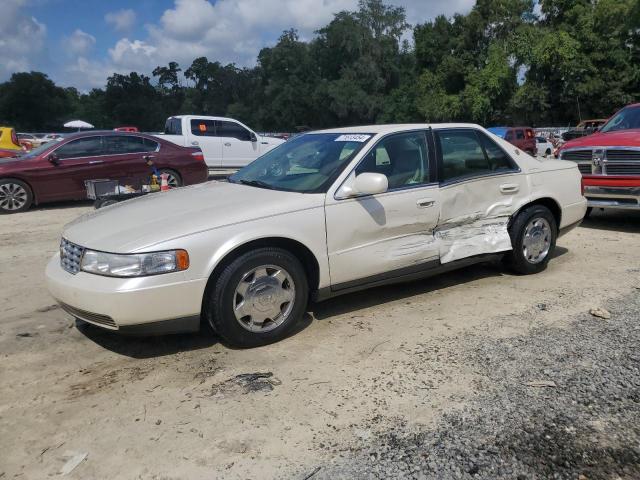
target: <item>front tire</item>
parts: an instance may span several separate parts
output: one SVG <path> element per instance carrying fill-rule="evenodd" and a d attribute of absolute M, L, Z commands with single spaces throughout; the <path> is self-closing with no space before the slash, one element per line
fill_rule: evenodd
<path fill-rule="evenodd" d="M 3 214 L 19 213 L 28 210 L 33 202 L 33 193 L 30 187 L 25 183 L 16 179 L 4 179 L 0 181 L 0 213 Z"/>
<path fill-rule="evenodd" d="M 534 274 L 545 270 L 555 248 L 557 236 L 557 226 L 555 218 L 549 209 L 542 205 L 533 205 L 526 208 L 519 213 L 509 228 L 509 233 L 513 249 L 505 257 L 505 261 L 511 270 L 519 274 Z"/>
<path fill-rule="evenodd" d="M 236 347 L 249 348 L 264 345 L 278 341 L 289 335 L 305 313 L 309 293 L 308 282 L 305 271 L 299 260 L 288 251 L 278 248 L 260 248 L 241 255 L 230 263 L 217 277 L 212 279 L 212 287 L 207 290 L 204 306 L 204 316 L 214 331 L 227 343 Z"/>

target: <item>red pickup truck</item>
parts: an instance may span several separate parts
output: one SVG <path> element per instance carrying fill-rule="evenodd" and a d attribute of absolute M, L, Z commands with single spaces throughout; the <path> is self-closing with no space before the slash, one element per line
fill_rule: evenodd
<path fill-rule="evenodd" d="M 615 114 L 594 134 L 566 142 L 557 152 L 560 159 L 576 162 L 582 174 L 583 194 L 588 200 L 589 213 L 591 208 L 640 209 L 640 103 L 626 106 Z"/>

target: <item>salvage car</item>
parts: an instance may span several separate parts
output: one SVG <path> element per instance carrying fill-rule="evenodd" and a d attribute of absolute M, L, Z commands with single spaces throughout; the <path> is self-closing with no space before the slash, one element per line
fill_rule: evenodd
<path fill-rule="evenodd" d="M 594 119 L 592 120 L 586 120 L 582 121 L 573 129 L 567 131 L 562 134 L 562 139 L 565 141 L 569 141 L 578 138 L 586 136 L 596 132 L 604 123 L 606 123 L 607 119 Z"/>
<path fill-rule="evenodd" d="M 488 131 L 499 137 L 504 139 L 518 148 L 532 156 L 536 156 L 537 149 L 535 135 L 535 131 L 529 127 L 492 127 L 488 129 Z"/>
<path fill-rule="evenodd" d="M 170 333 L 210 327 L 229 344 L 248 348 L 279 340 L 291 333 L 305 312 L 309 297 L 317 301 L 365 288 L 419 278 L 501 257 L 512 270 L 525 275 L 543 271 L 553 255 L 557 237 L 580 223 L 587 207 L 580 190 L 580 173 L 574 164 L 557 160 L 539 161 L 476 125 L 465 124 L 354 126 L 303 134 L 270 151 L 223 182 L 213 182 L 141 198 L 99 210 L 70 223 L 63 231 L 60 249 L 45 268 L 49 291 L 65 310 L 78 319 L 121 333 Z"/>
<path fill-rule="evenodd" d="M 604 125 L 596 133 L 569 141 L 559 148 L 558 155 L 562 160 L 567 160 L 577 164 L 583 176 L 584 195 L 588 201 L 587 215 L 593 208 L 612 209 L 640 209 L 640 103 L 627 106 L 620 110 Z"/>
<path fill-rule="evenodd" d="M 166 119 L 165 130 L 159 137 L 183 146 L 199 146 L 202 150 L 208 167 L 213 170 L 235 170 L 248 164 L 263 154 L 286 141 L 278 138 L 263 136 L 256 133 L 248 127 L 237 120 L 231 118 L 207 116 L 179 115 Z"/>
<path fill-rule="evenodd" d="M 32 204 L 40 204 L 54 201 L 87 199 L 85 180 L 107 179 L 136 182 L 149 177 L 152 171 L 146 161 L 151 160 L 159 173 L 166 173 L 170 187 L 199 183 L 208 180 L 208 173 L 201 151 L 196 148 L 184 148 L 148 135 L 122 133 L 110 131 L 94 131 L 69 135 L 56 141 L 49 142 L 18 157 L 0 160 L 0 213 L 15 213 L 28 210 Z"/>

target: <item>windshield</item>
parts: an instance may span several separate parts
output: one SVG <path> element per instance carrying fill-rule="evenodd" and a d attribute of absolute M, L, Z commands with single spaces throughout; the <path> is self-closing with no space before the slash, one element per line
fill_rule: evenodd
<path fill-rule="evenodd" d="M 640 105 L 635 107 L 627 107 L 621 110 L 613 117 L 601 128 L 600 132 L 607 132 L 632 129 L 640 129 Z"/>
<path fill-rule="evenodd" d="M 24 159 L 27 158 L 34 158 L 53 146 L 53 143 L 49 142 L 46 142 L 48 143 L 43 144 L 38 147 L 34 148 L 26 153 L 21 155 L 20 158 Z"/>
<path fill-rule="evenodd" d="M 373 135 L 366 134 L 318 133 L 316 134 L 305 134 L 294 138 L 268 152 L 230 177 L 229 181 L 233 183 L 243 183 L 262 188 L 309 193 L 325 192 L 352 158 L 360 151 Z"/>

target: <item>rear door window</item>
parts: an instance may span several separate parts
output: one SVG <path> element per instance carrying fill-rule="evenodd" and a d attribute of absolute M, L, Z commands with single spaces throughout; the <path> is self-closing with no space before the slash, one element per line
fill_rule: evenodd
<path fill-rule="evenodd" d="M 125 135 L 127 136 L 119 136 L 116 135 L 104 137 L 105 150 L 106 154 L 110 154 L 115 155 L 119 154 L 140 153 L 150 152 L 156 149 L 158 144 L 155 142 L 141 137 Z"/>
<path fill-rule="evenodd" d="M 182 123 L 180 118 L 172 118 L 167 119 L 165 126 L 165 134 L 174 135 L 182 135 Z"/>
<path fill-rule="evenodd" d="M 102 137 L 96 136 L 94 137 L 90 137 L 74 140 L 63 145 L 54 151 L 55 155 L 60 159 L 67 159 L 87 157 L 96 156 L 104 154 L 102 143 Z"/>
<path fill-rule="evenodd" d="M 505 140 L 509 141 L 513 140 L 513 132 L 512 130 L 508 130 L 505 136 Z"/>
<path fill-rule="evenodd" d="M 485 155 L 479 138 L 474 130 L 458 129 L 452 129 L 450 130 L 439 130 L 435 131 L 436 140 L 438 144 L 442 158 L 441 175 L 441 180 L 445 182 L 466 177 L 470 177 L 493 173 L 488 159 Z"/>
<path fill-rule="evenodd" d="M 191 133 L 196 136 L 209 136 L 213 137 L 216 136 L 216 123 L 214 120 L 204 119 L 192 119 L 190 123 Z"/>

